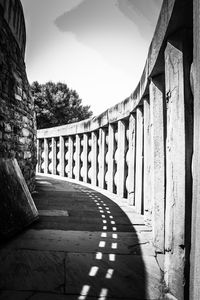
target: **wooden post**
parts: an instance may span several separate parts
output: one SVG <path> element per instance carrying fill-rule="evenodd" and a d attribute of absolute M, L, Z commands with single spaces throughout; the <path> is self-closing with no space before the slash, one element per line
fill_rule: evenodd
<path fill-rule="evenodd" d="M 49 158 L 48 160 L 49 150 L 48 139 L 46 138 L 44 138 L 44 173 L 47 174 L 48 174 L 48 168 Z"/>
<path fill-rule="evenodd" d="M 104 188 L 105 186 L 105 129 L 101 128 L 99 130 L 99 142 L 100 140 L 99 149 L 99 187 Z"/>
<path fill-rule="evenodd" d="M 114 192 L 114 126 L 111 124 L 109 124 L 108 137 L 109 141 L 108 142 L 108 189 L 110 192 Z"/>
<path fill-rule="evenodd" d="M 164 244 L 165 204 L 165 148 L 164 125 L 164 101 L 163 88 L 164 84 L 162 76 L 158 76 L 151 81 L 150 88 L 150 110 L 152 127 L 151 130 L 151 176 L 152 180 L 151 181 L 151 195 L 153 203 L 152 204 L 152 220 L 153 238 L 153 242 L 155 246 L 159 252 L 164 252 Z"/>
<path fill-rule="evenodd" d="M 72 136 L 69 136 L 68 145 L 68 152 L 69 150 L 68 159 L 68 176 L 69 178 L 73 178 L 73 157 L 74 151 L 73 140 Z"/>
<path fill-rule="evenodd" d="M 118 180 L 117 181 L 117 195 L 120 197 L 124 197 L 125 187 L 125 179 L 126 181 L 125 174 L 125 150 L 126 144 L 125 146 L 126 138 L 126 130 L 125 123 L 122 121 L 118 121 L 118 153 L 119 157 L 117 165 Z"/>
<path fill-rule="evenodd" d="M 143 108 L 139 107 L 136 110 L 136 120 L 137 118 L 136 129 L 137 133 L 136 134 L 136 170 L 135 195 L 135 204 L 136 210 L 138 213 L 142 213 L 143 211 L 143 163 L 143 114 L 142 109 Z"/>
<path fill-rule="evenodd" d="M 136 128 L 136 124 L 135 115 L 131 114 L 129 118 L 129 136 L 128 143 L 129 141 L 128 148 L 129 157 L 128 160 L 128 195 L 129 203 L 130 205 L 134 205 L 135 201 L 135 151 L 136 153 L 135 148 L 136 144 L 135 143 L 136 131 L 135 133 Z"/>
<path fill-rule="evenodd" d="M 190 261 L 191 265 L 190 274 L 190 299 L 195 300 L 200 298 L 200 249 L 199 245 L 200 229 L 200 100 L 199 102 L 200 96 L 200 16 L 200 4 L 199 0 L 193 0 L 193 6 L 194 26 L 193 33 L 194 35 L 193 40 L 194 44 L 193 57 L 193 65 L 194 103 L 194 139 L 193 170 L 193 184 L 192 217 L 192 231 L 191 252 Z"/>
<path fill-rule="evenodd" d="M 191 60 L 190 56 L 187 50 L 187 46 L 190 42 L 189 35 L 187 38 L 187 31 L 182 31 L 168 41 L 165 53 L 166 95 L 167 101 L 167 128 L 166 151 L 166 216 L 165 249 L 167 252 L 167 263 L 165 267 L 165 274 L 166 282 L 172 294 L 179 299 L 184 299 L 184 293 L 183 282 L 185 282 L 184 272 L 186 265 L 186 259 L 187 245 L 185 241 L 186 233 L 185 229 L 186 224 L 190 231 L 190 216 L 186 221 L 186 216 L 190 210 L 192 194 L 191 183 L 191 166 L 192 144 L 192 101 L 189 83 L 190 68 Z"/>
<path fill-rule="evenodd" d="M 75 179 L 79 181 L 80 179 L 80 149 L 81 151 L 80 137 L 77 133 L 76 135 L 76 151 L 75 164 L 76 170 L 75 175 Z"/>
<path fill-rule="evenodd" d="M 62 136 L 60 136 L 59 142 L 60 158 L 60 176 L 63 176 L 64 178 L 65 174 L 65 148 L 64 137 Z"/>
<path fill-rule="evenodd" d="M 56 152 L 56 139 L 54 138 L 52 138 L 52 174 L 55 175 L 56 175 L 57 171 L 56 173 L 57 164 L 56 161 L 57 163 Z"/>
<path fill-rule="evenodd" d="M 87 183 L 88 181 L 88 134 L 84 134 L 83 137 L 83 181 Z"/>
<path fill-rule="evenodd" d="M 150 112 L 150 108 L 149 99 L 144 99 L 144 206 L 145 222 L 149 224 L 151 221 L 152 216 L 151 215 L 152 211 L 152 207 L 151 186 L 151 129 Z"/>
<path fill-rule="evenodd" d="M 91 181 L 92 185 L 96 186 L 97 184 L 97 134 L 96 132 L 92 132 L 92 144 L 91 148 L 92 154 L 92 159 L 91 163 L 92 171 L 92 176 Z"/>

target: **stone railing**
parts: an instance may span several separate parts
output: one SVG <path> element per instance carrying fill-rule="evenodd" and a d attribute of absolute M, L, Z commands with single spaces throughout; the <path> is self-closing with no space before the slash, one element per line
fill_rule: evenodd
<path fill-rule="evenodd" d="M 74 179 L 100 187 L 127 199 L 131 205 L 135 206 L 137 213 L 144 214 L 146 221 L 152 225 L 155 253 L 164 253 L 164 279 L 169 298 L 171 294 L 178 299 L 184 299 L 184 293 L 183 282 L 189 280 L 183 276 L 189 260 L 187 246 L 190 242 L 190 228 L 185 231 L 186 225 L 190 226 L 192 190 L 191 161 L 193 146 L 193 98 L 190 85 L 191 67 L 193 59 L 192 26 L 192 1 L 183 0 L 164 1 L 141 79 L 135 91 L 127 99 L 106 111 L 97 117 L 77 123 L 48 129 L 38 130 L 37 135 L 37 146 L 38 160 L 37 171 L 41 173 L 58 175 Z"/>

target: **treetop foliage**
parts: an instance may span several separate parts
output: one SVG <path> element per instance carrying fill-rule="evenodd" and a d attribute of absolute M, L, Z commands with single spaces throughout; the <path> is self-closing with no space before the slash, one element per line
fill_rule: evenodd
<path fill-rule="evenodd" d="M 44 84 L 40 84 L 36 81 L 32 83 L 31 88 L 32 95 L 34 99 L 36 115 L 37 127 L 39 129 L 52 127 L 62 125 L 64 125 L 86 119 L 92 116 L 92 112 L 90 110 L 90 106 L 83 106 L 82 101 L 79 97 L 78 93 L 74 90 L 68 88 L 67 84 L 59 82 L 58 83 L 54 83 L 50 81 Z"/>

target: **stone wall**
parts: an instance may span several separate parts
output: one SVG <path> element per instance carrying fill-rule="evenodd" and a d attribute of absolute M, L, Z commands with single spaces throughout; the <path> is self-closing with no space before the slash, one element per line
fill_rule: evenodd
<path fill-rule="evenodd" d="M 36 152 L 35 141 L 36 131 L 34 109 L 34 104 L 30 92 L 29 84 L 27 78 L 24 60 L 25 38 L 26 35 L 24 19 L 22 7 L 20 1 L 5 0 L 0 0 L 0 157 L 16 157 L 26 181 L 31 191 L 34 189 L 34 183 L 36 159 Z"/>

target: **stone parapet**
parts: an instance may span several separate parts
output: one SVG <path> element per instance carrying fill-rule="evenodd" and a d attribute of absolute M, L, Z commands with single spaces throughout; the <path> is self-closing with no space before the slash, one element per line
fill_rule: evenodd
<path fill-rule="evenodd" d="M 188 287 L 189 262 L 190 226 L 192 191 L 191 166 L 193 146 L 193 121 L 192 117 L 193 99 L 190 84 L 190 68 L 193 60 L 192 51 L 193 44 L 192 39 L 193 20 L 192 15 L 192 0 L 167 0 L 163 2 L 160 15 L 150 47 L 142 76 L 135 90 L 128 98 L 105 111 L 101 115 L 76 123 L 37 131 L 37 148 L 38 162 L 37 169 L 38 173 L 57 175 L 84 182 L 112 192 L 134 206 L 137 213 L 144 215 L 145 222 L 152 227 L 153 234 L 152 239 L 156 255 L 164 254 L 163 275 L 163 298 L 172 295 L 177 299 L 187 299 Z"/>
<path fill-rule="evenodd" d="M 20 0 L 0 0 L 0 6 L 1 14 L 3 14 L 4 19 L 7 23 L 11 31 L 13 36 L 14 36 L 23 56 L 24 56 L 25 51 L 26 35 L 25 22 L 24 18 L 23 9 Z"/>
<path fill-rule="evenodd" d="M 34 104 L 30 92 L 30 88 L 28 83 L 24 61 L 25 37 L 25 27 L 22 7 L 20 1 L 0 1 L 0 84 L 0 157 L 15 157 L 19 164 L 30 189 L 33 190 L 34 186 L 34 179 L 36 159 L 35 135 L 36 131 L 35 122 Z"/>

